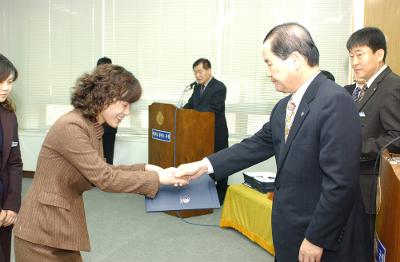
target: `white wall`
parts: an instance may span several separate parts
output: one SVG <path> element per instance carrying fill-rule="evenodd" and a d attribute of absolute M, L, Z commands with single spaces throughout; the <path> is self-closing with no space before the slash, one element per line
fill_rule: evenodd
<path fill-rule="evenodd" d="M 148 149 L 147 137 L 140 137 L 128 135 L 117 135 L 115 149 L 114 162 L 116 165 L 120 164 L 147 163 Z M 45 133 L 41 132 L 28 132 L 20 131 L 20 136 L 21 152 L 24 165 L 24 171 L 35 171 L 36 167 L 37 158 L 39 154 L 41 146 L 45 136 Z M 245 170 L 258 171 L 268 171 L 275 172 L 276 170 L 275 159 L 273 158 Z M 229 177 L 229 184 L 235 184 L 244 182 L 242 172 L 239 172 Z M 231 141 L 231 144 L 238 142 L 236 141 Z"/>

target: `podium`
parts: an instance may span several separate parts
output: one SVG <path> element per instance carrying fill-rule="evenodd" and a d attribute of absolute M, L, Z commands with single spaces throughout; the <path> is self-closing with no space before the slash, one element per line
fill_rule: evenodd
<path fill-rule="evenodd" d="M 148 154 L 148 163 L 156 165 L 164 168 L 171 167 L 176 167 L 182 164 L 197 161 L 214 152 L 214 113 L 208 112 L 201 112 L 191 109 L 180 109 L 173 105 L 160 103 L 154 103 L 149 106 Z M 212 213 L 212 209 L 194 210 L 175 212 L 167 212 L 168 214 L 175 215 L 179 217 L 187 217 Z"/>
<path fill-rule="evenodd" d="M 400 180 L 400 163 L 393 160 L 393 157 L 400 159 L 400 155 L 391 154 L 387 151 L 384 151 L 381 155 L 378 186 L 377 193 L 377 205 L 376 228 L 376 237 L 383 245 L 378 244 L 375 248 L 376 255 L 381 257 L 377 261 L 395 262 L 400 261 Z M 382 260 L 384 255 L 385 255 L 384 260 Z"/>

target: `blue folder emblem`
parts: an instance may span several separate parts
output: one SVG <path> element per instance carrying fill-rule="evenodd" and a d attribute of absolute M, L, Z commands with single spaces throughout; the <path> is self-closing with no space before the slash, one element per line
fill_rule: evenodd
<path fill-rule="evenodd" d="M 376 246 L 375 255 L 376 253 L 375 261 L 378 262 L 385 262 L 386 253 L 386 249 L 381 241 L 376 236 Z"/>

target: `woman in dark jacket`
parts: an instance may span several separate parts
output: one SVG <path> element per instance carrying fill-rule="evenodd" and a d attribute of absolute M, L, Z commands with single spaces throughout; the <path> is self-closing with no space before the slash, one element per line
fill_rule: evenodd
<path fill-rule="evenodd" d="M 0 143 L 0 211 L 0 261 L 10 261 L 11 236 L 13 224 L 16 222 L 18 212 L 20 207 L 21 199 L 22 164 L 20 150 L 18 135 L 18 129 L 14 106 L 9 98 L 12 88 L 13 82 L 18 78 L 18 72 L 14 65 L 4 56 L 0 54 Z"/>

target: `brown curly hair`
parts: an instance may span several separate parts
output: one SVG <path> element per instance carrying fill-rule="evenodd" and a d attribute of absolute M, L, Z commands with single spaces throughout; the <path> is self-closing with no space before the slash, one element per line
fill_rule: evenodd
<path fill-rule="evenodd" d="M 7 79 L 11 74 L 13 77 L 12 81 L 15 82 L 18 77 L 18 72 L 16 68 L 11 61 L 4 56 L 5 55 L 0 54 L 0 83 L 7 80 Z M 12 100 L 8 97 L 7 98 L 4 102 L 0 103 L 2 107 L 3 107 L 7 110 L 13 112 L 15 112 L 15 105 Z"/>
<path fill-rule="evenodd" d="M 122 67 L 117 65 L 107 64 L 97 66 L 91 74 L 85 74 L 78 79 L 71 98 L 71 103 L 73 107 L 80 110 L 83 114 L 83 116 L 95 123 L 97 115 L 109 105 L 115 101 L 122 100 L 130 103 L 130 104 L 135 102 L 140 98 L 142 90 L 140 83 L 133 75 L 133 74 Z"/>

